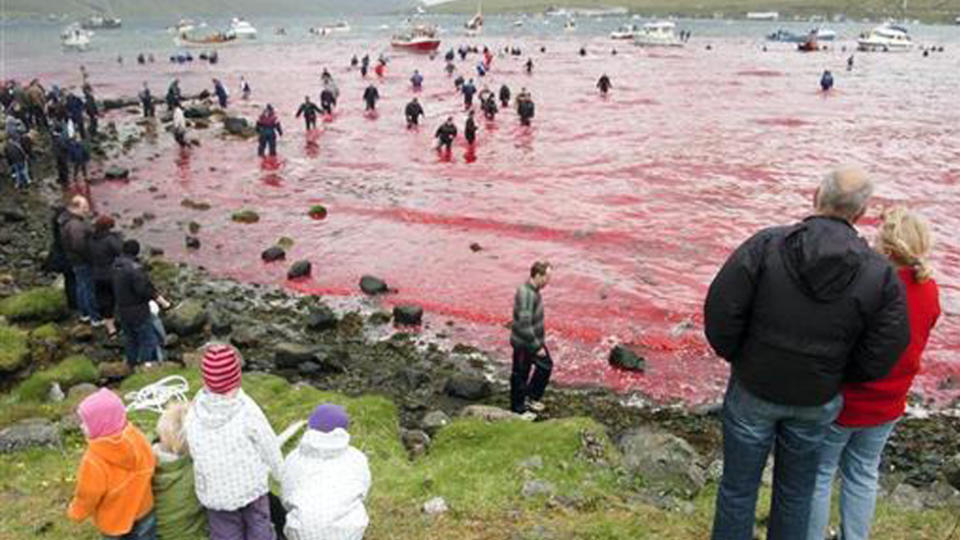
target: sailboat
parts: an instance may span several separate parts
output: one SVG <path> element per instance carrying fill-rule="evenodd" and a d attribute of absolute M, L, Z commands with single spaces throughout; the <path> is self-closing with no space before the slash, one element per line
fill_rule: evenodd
<path fill-rule="evenodd" d="M 482 1 L 478 5 L 478 12 L 469 21 L 465 23 L 466 33 L 469 36 L 478 36 L 482 31 L 483 24 L 482 9 Z"/>

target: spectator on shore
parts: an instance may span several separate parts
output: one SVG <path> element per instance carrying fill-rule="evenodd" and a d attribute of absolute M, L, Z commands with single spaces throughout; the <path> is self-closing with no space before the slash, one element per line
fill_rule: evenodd
<path fill-rule="evenodd" d="M 156 461 L 156 466 L 152 482 L 158 538 L 164 540 L 209 538 L 206 513 L 197 498 L 195 488 L 194 467 L 184 431 L 184 422 L 189 405 L 181 401 L 175 401 L 166 406 L 157 423 L 156 430 L 158 441 L 152 448 Z"/>
<path fill-rule="evenodd" d="M 116 302 L 113 290 L 113 266 L 116 259 L 122 252 L 123 241 L 119 233 L 113 230 L 116 223 L 112 217 L 105 215 L 101 215 L 95 220 L 89 242 L 89 248 L 94 294 L 98 312 L 104 323 L 109 337 L 113 338 L 117 333 L 114 316 Z"/>
<path fill-rule="evenodd" d="M 285 532 L 288 540 L 306 540 L 321 538 L 361 539 L 369 522 L 364 502 L 371 485 L 371 476 L 367 458 L 361 451 L 350 445 L 349 417 L 343 408 L 332 404 L 320 404 L 309 417 L 308 427 L 297 448 L 288 455 L 284 463 L 282 489 L 284 506 L 287 510 Z"/>
<path fill-rule="evenodd" d="M 91 138 L 95 137 L 98 133 L 98 119 L 100 112 L 91 86 L 87 85 L 83 87 L 84 101 L 84 111 L 87 115 L 89 126 L 89 134 Z"/>
<path fill-rule="evenodd" d="M 13 138 L 7 138 L 4 149 L 4 156 L 15 187 L 18 190 L 25 189 L 30 183 L 28 159 L 28 154 L 21 144 L 26 137 L 20 140 Z"/>
<path fill-rule="evenodd" d="M 115 260 L 113 268 L 113 291 L 116 299 L 118 319 L 125 338 L 125 358 L 131 368 L 143 363 L 158 361 L 158 349 L 161 345 L 152 323 L 149 302 L 153 300 L 166 309 L 171 305 L 155 290 L 147 271 L 139 260 L 140 244 L 135 240 L 128 240 L 123 243 L 121 255 Z"/>
<path fill-rule="evenodd" d="M 77 411 L 88 444 L 76 473 L 76 489 L 68 510 L 68 516 L 72 521 L 81 522 L 90 517 L 99 532 L 106 538 L 121 538 L 129 540 L 152 540 L 156 538 L 156 518 L 153 512 L 153 496 L 151 485 L 155 461 L 148 442 L 141 431 L 132 423 L 127 421 L 125 406 L 118 396 L 109 389 L 103 388 L 81 401 Z"/>
<path fill-rule="evenodd" d="M 513 318 L 510 341 L 513 349 L 513 359 L 510 383 L 511 410 L 529 419 L 534 419 L 545 408 L 541 401 L 550 378 L 553 362 L 545 341 L 544 313 L 541 292 L 549 283 L 551 278 L 551 266 L 548 262 L 538 261 L 531 266 L 529 279 L 516 290 L 514 301 Z"/>
<path fill-rule="evenodd" d="M 185 433 L 193 460 L 197 498 L 207 511 L 211 540 L 271 540 L 275 538 L 268 502 L 269 476 L 282 481 L 283 458 L 277 438 L 261 409 L 241 388 L 241 364 L 239 353 L 230 345 L 212 345 L 206 348 L 201 367 L 204 386 L 196 395 L 185 420 Z"/>
<path fill-rule="evenodd" d="M 66 206 L 58 203 L 53 209 L 51 223 L 51 245 L 44 266 L 44 271 L 59 273 L 64 277 L 64 290 L 68 309 L 72 311 L 79 309 L 76 299 L 76 283 L 72 268 L 67 258 L 62 237 L 60 223 L 68 218 L 64 215 L 68 212 Z"/>
<path fill-rule="evenodd" d="M 81 174 L 84 182 L 89 182 L 89 176 L 88 165 L 91 159 L 90 151 L 88 143 L 78 134 L 68 139 L 67 150 L 69 160 L 72 166 L 73 173 L 72 178 L 75 184 L 79 183 Z"/>
<path fill-rule="evenodd" d="M 774 476 L 768 538 L 806 539 L 820 451 L 829 428 L 842 409 L 841 384 L 875 380 L 887 375 L 910 339 L 903 286 L 889 263 L 858 236 L 854 225 L 864 214 L 875 186 L 863 171 L 847 168 L 825 175 L 814 197 L 815 214 L 797 224 L 764 229 L 742 244 L 730 257 L 711 284 L 705 303 L 705 333 L 714 351 L 732 365 L 723 408 L 724 471 L 717 495 L 713 539 L 753 539 L 757 497 L 763 469 L 774 446 Z"/>
<path fill-rule="evenodd" d="M 67 212 L 61 213 L 59 227 L 66 257 L 75 278 L 76 290 L 75 295 L 81 321 L 90 323 L 98 327 L 101 323 L 94 296 L 89 244 L 92 233 L 92 229 L 88 219 L 90 212 L 89 203 L 86 198 L 80 195 L 75 195 L 67 206 Z"/>
<path fill-rule="evenodd" d="M 823 540 L 829 519 L 832 487 L 834 477 L 839 467 L 841 480 L 840 515 L 840 537 L 846 539 L 867 539 L 869 535 L 874 515 L 882 451 L 896 424 L 905 411 L 908 392 L 921 366 L 921 357 L 932 329 L 940 315 L 939 291 L 927 259 L 932 243 L 929 227 L 917 216 L 898 206 L 886 213 L 878 235 L 876 249 L 892 261 L 905 288 L 910 332 L 910 343 L 897 363 L 886 377 L 872 382 L 846 383 L 843 388 L 844 407 L 835 423 L 830 426 L 822 449 L 807 540 Z"/>

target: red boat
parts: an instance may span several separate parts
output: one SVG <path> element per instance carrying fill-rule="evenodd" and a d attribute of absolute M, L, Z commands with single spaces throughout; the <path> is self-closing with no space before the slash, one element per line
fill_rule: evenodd
<path fill-rule="evenodd" d="M 801 52 L 815 52 L 821 50 L 817 41 L 817 32 L 812 32 L 806 41 L 798 45 L 798 50 Z"/>
<path fill-rule="evenodd" d="M 425 52 L 429 52 L 437 50 L 440 45 L 440 40 L 434 27 L 428 26 L 418 25 L 403 33 L 393 36 L 391 43 L 393 47 L 412 51 Z"/>

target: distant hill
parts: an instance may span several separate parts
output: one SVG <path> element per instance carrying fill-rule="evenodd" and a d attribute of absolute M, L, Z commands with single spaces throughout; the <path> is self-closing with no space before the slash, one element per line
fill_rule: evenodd
<path fill-rule="evenodd" d="M 672 15 L 710 17 L 720 13 L 726 18 L 742 18 L 749 11 L 777 11 L 783 17 L 831 16 L 835 14 L 843 14 L 854 18 L 869 17 L 875 20 L 888 17 L 918 19 L 925 21 L 952 22 L 960 13 L 960 0 L 909 0 L 907 12 L 902 11 L 904 0 L 605 0 L 601 1 L 579 0 L 483 0 L 484 13 L 513 12 L 539 13 L 551 7 L 562 8 L 572 8 L 628 7 L 632 12 L 650 15 Z M 477 0 L 455 0 L 430 7 L 431 12 L 452 13 L 474 13 L 477 8 Z"/>
<path fill-rule="evenodd" d="M 5 16 L 44 16 L 51 14 L 85 15 L 97 12 L 102 12 L 121 17 L 175 18 L 181 16 L 226 15 L 248 16 L 305 14 L 316 15 L 328 15 L 372 14 L 393 12 L 411 9 L 420 3 L 415 0 L 186 0 L 3 0 Z"/>

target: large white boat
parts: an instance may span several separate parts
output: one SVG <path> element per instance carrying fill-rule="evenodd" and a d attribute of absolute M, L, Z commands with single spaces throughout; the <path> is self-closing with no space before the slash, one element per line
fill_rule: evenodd
<path fill-rule="evenodd" d="M 81 27 L 88 30 L 97 29 L 116 29 L 122 26 L 122 19 L 107 16 L 107 17 L 100 15 L 92 15 L 81 21 Z"/>
<path fill-rule="evenodd" d="M 476 36 L 481 34 L 482 32 L 484 21 L 482 14 L 482 3 L 478 3 L 478 9 L 476 14 L 468 21 L 464 25 L 467 36 Z"/>
<path fill-rule="evenodd" d="M 62 45 L 66 50 L 84 51 L 88 49 L 90 45 L 93 32 L 83 29 L 80 24 L 75 23 L 68 26 L 62 31 L 60 36 Z"/>
<path fill-rule="evenodd" d="M 620 40 L 627 40 L 634 39 L 641 31 L 639 25 L 635 24 L 621 25 L 617 30 L 611 32 L 610 37 L 611 39 Z"/>
<path fill-rule="evenodd" d="M 866 52 L 901 52 L 910 51 L 913 47 L 913 43 L 906 29 L 902 26 L 891 24 L 885 24 L 873 29 L 869 34 L 863 35 L 858 40 L 858 50 Z"/>
<path fill-rule="evenodd" d="M 236 17 L 232 19 L 229 32 L 238 38 L 243 39 L 255 39 L 257 36 L 257 30 L 253 25 L 244 19 Z"/>
<path fill-rule="evenodd" d="M 336 33 L 347 33 L 351 31 L 351 27 L 347 21 L 340 21 L 334 24 L 320 27 L 311 27 L 308 32 L 315 35 L 324 36 Z"/>
<path fill-rule="evenodd" d="M 779 19 L 779 12 L 749 12 L 745 15 L 748 20 L 765 21 L 775 21 Z"/>
<path fill-rule="evenodd" d="M 794 43 L 801 43 L 805 42 L 815 35 L 816 41 L 834 41 L 837 33 L 832 30 L 820 27 L 816 28 L 805 34 L 796 33 L 780 28 L 777 31 L 767 35 L 767 39 L 771 41 Z"/>
<path fill-rule="evenodd" d="M 415 25 L 407 30 L 393 36 L 391 40 L 391 45 L 395 48 L 416 52 L 429 52 L 434 51 L 439 47 L 441 42 L 436 28 L 428 25 Z"/>
<path fill-rule="evenodd" d="M 683 43 L 675 34 L 675 23 L 668 21 L 659 21 L 645 24 L 636 36 L 634 40 L 635 45 L 643 47 L 682 47 Z"/>

